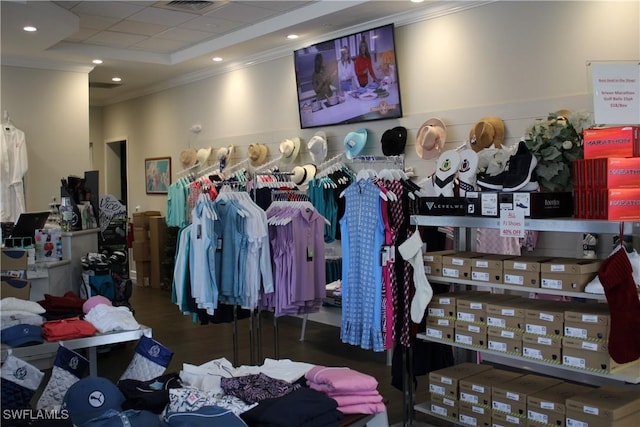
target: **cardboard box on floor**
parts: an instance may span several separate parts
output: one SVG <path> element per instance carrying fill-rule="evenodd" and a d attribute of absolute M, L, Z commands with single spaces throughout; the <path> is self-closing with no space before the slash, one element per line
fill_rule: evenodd
<path fill-rule="evenodd" d="M 164 252 L 166 244 L 167 232 L 166 220 L 164 216 L 148 216 L 149 228 L 150 260 L 150 283 L 151 287 L 158 288 L 162 286 L 164 278 L 163 275 L 162 262 L 165 256 Z"/>
<path fill-rule="evenodd" d="M 0 298 L 13 297 L 26 300 L 30 300 L 30 283 L 27 279 L 28 255 L 26 250 L 3 248 L 0 261 L 1 270 Z"/>

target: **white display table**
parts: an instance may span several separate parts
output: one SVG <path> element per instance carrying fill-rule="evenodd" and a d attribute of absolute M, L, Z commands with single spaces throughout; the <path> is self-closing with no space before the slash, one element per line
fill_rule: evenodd
<path fill-rule="evenodd" d="M 65 260 L 46 262 L 38 262 L 27 270 L 27 278 L 31 283 L 31 287 L 29 299 L 33 301 L 39 301 L 43 299 L 45 294 L 60 296 L 64 295 L 69 289 L 72 282 L 71 273 L 71 260 Z"/>
<path fill-rule="evenodd" d="M 72 289 L 78 296 L 82 279 L 82 274 L 81 257 L 90 252 L 96 253 L 98 250 L 98 236 L 99 228 L 83 230 L 68 232 L 62 232 L 62 243 L 63 259 L 71 261 L 70 282 L 65 292 Z"/>
<path fill-rule="evenodd" d="M 152 337 L 152 329 L 147 326 L 141 325 L 141 329 L 129 331 L 123 331 L 101 334 L 97 334 L 91 337 L 79 338 L 75 339 L 51 342 L 30 346 L 12 348 L 4 344 L 1 347 L 1 360 L 4 361 L 10 352 L 15 356 L 41 369 L 46 369 L 51 367 L 59 346 L 62 345 L 69 349 L 87 349 L 90 366 L 90 376 L 97 376 L 97 347 L 110 344 L 114 344 L 137 340 L 143 336 Z"/>

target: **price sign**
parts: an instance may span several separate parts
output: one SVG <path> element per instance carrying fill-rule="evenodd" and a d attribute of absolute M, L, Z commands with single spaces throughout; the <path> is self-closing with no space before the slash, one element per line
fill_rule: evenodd
<path fill-rule="evenodd" d="M 524 210 L 518 208 L 513 210 L 503 209 L 500 210 L 500 237 L 512 237 L 525 238 L 525 219 Z"/>

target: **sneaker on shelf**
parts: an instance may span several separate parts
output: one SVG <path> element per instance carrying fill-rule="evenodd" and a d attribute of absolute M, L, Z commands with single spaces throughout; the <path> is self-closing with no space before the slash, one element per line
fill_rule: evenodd
<path fill-rule="evenodd" d="M 511 192 L 520 190 L 528 184 L 531 180 L 532 173 L 537 165 L 537 159 L 529 150 L 524 141 L 520 141 L 516 153 L 510 157 L 506 169 L 507 173 L 504 179 L 502 190 Z"/>
<path fill-rule="evenodd" d="M 493 191 L 502 190 L 507 173 L 507 170 L 505 170 L 500 173 L 496 175 L 478 174 L 476 181 L 477 186 L 484 191 Z"/>
<path fill-rule="evenodd" d="M 631 251 L 626 251 L 626 253 L 632 266 L 632 276 L 636 286 L 640 287 L 640 255 L 635 249 L 631 249 Z"/>
<path fill-rule="evenodd" d="M 585 293 L 595 294 L 599 294 L 601 295 L 605 294 L 603 286 L 600 280 L 598 275 L 597 275 L 586 285 L 585 289 Z"/>
<path fill-rule="evenodd" d="M 583 258 L 590 259 L 596 259 L 597 236 L 591 233 L 587 233 L 583 235 Z"/>

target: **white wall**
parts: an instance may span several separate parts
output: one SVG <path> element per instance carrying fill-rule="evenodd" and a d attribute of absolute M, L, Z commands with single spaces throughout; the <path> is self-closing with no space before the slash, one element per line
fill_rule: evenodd
<path fill-rule="evenodd" d="M 588 62 L 596 60 L 637 60 L 640 56 L 640 2 L 532 2 L 498 2 L 466 11 L 396 28 L 398 66 L 404 115 L 402 119 L 365 123 L 370 136 L 363 154 L 381 154 L 379 139 L 384 130 L 401 124 L 409 130 L 406 163 L 425 175 L 433 171 L 436 164 L 416 158 L 414 142 L 417 129 L 429 117 L 441 117 L 448 126 L 447 145 L 452 148 L 464 142 L 472 125 L 484 115 L 496 115 L 505 119 L 508 142 L 517 141 L 535 120 L 561 108 L 592 110 Z M 237 146 L 235 162 L 246 158 L 246 146 L 257 141 L 268 145 L 271 158 L 278 155 L 278 146 L 281 139 L 299 136 L 308 141 L 316 129 L 301 130 L 299 124 L 292 57 L 284 57 L 254 66 L 103 108 L 103 141 L 126 136 L 129 143 L 129 205 L 140 205 L 143 209 L 166 210 L 166 197 L 145 195 L 142 169 L 145 157 L 172 156 L 174 178 L 180 169 L 179 154 L 186 147 L 220 147 L 231 143 Z M 330 147 L 329 157 L 343 150 L 342 144 L 346 134 L 361 125 L 325 127 Z M 203 125 L 200 135 L 192 134 L 188 129 L 195 123 Z M 307 154 L 303 149 L 299 162 L 308 161 Z"/>
<path fill-rule="evenodd" d="M 14 125 L 25 133 L 29 166 L 25 179 L 26 208 L 29 211 L 50 209 L 48 205 L 54 195 L 60 201 L 60 180 L 70 175 L 84 176 L 84 171 L 89 170 L 89 117 L 88 76 L 87 72 L 60 71 L 6 66 L 2 66 L 1 75 L 1 101 L 0 110 L 8 112 Z"/>

